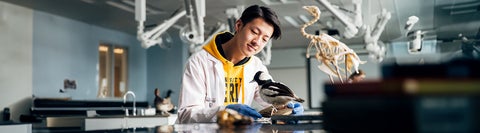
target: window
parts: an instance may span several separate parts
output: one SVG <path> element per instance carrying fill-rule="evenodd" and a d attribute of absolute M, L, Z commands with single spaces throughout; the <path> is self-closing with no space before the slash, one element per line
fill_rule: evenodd
<path fill-rule="evenodd" d="M 125 92 L 128 91 L 127 84 L 127 75 L 128 71 L 127 66 L 127 49 L 123 47 L 116 46 L 105 44 L 99 44 L 99 51 L 98 74 L 98 81 L 99 89 L 97 97 L 100 98 L 114 97 L 112 98 L 122 97 Z"/>

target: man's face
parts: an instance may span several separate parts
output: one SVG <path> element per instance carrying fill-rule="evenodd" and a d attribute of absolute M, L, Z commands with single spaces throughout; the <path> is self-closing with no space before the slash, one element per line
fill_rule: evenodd
<path fill-rule="evenodd" d="M 257 18 L 246 24 L 243 24 L 239 19 L 236 23 L 237 34 L 236 32 L 235 36 L 237 36 L 237 43 L 240 51 L 243 55 L 248 57 L 256 54 L 261 51 L 270 39 L 272 35 L 274 30 L 273 26 L 268 23 L 262 18 Z"/>

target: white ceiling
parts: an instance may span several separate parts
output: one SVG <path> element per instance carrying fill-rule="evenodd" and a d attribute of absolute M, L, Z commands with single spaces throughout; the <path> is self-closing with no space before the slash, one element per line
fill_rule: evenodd
<path fill-rule="evenodd" d="M 380 38 L 383 42 L 400 41 L 405 41 L 405 34 L 404 25 L 408 17 L 413 15 L 417 16 L 421 19 L 414 28 L 428 31 L 427 35 L 436 37 L 437 39 L 446 40 L 456 39 L 459 33 L 472 37 L 475 36 L 480 26 L 480 0 L 363 0 L 363 15 L 364 23 L 373 26 L 376 21 L 376 17 L 383 7 L 391 12 L 392 16 Z M 273 49 L 306 47 L 308 40 L 301 36 L 299 28 L 292 25 L 285 20 L 283 16 L 291 16 L 297 19 L 299 15 L 311 16 L 301 7 L 307 5 L 317 5 L 322 11 L 322 15 L 318 24 L 308 28 L 306 32 L 313 33 L 319 29 L 325 29 L 326 21 L 332 21 L 331 14 L 315 0 L 206 0 L 206 4 L 205 31 L 209 31 L 219 22 L 227 22 L 225 11 L 228 8 L 232 8 L 244 6 L 246 7 L 253 4 L 266 5 L 276 11 L 280 18 L 282 25 L 282 29 L 283 35 L 281 39 L 273 42 Z M 125 32 L 134 35 L 136 34 L 136 22 L 134 18 L 134 13 L 117 7 L 111 6 L 111 3 L 119 3 L 131 8 L 133 7 L 127 3 L 134 0 L 2 0 L 5 1 L 70 18 L 88 23 Z M 148 14 L 146 25 L 152 25 L 157 24 L 169 17 L 178 9 L 183 10 L 184 0 L 147 0 L 147 6 L 159 12 Z M 337 5 L 346 9 L 353 9 L 351 0 L 329 0 L 332 4 Z M 349 45 L 362 44 L 362 37 L 340 40 Z M 335 20 L 333 20 L 335 28 L 339 29 L 343 29 L 342 25 Z M 176 25 L 182 26 L 186 24 L 186 18 L 182 18 Z"/>

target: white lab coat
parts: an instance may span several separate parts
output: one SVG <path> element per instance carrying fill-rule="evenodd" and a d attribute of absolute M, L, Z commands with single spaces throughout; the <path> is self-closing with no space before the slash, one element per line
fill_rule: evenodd
<path fill-rule="evenodd" d="M 182 80 L 182 87 L 179 99 L 179 106 L 177 123 L 209 122 L 216 122 L 216 113 L 221 110 L 225 109 L 224 103 L 225 95 L 225 79 L 223 66 L 222 62 L 207 52 L 206 50 L 202 49 L 202 50 L 192 55 L 187 61 Z M 244 82 L 245 96 L 239 96 L 239 102 L 245 97 L 244 104 L 250 105 L 254 99 L 261 107 L 266 107 L 269 105 L 263 101 L 258 94 L 259 88 L 257 82 L 252 82 L 255 74 L 258 71 L 263 71 L 269 73 L 266 67 L 258 57 L 252 56 L 249 62 L 244 66 Z"/>

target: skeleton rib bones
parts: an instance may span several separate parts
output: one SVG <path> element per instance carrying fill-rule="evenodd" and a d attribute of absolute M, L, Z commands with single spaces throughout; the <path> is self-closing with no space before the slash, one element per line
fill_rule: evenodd
<path fill-rule="evenodd" d="M 305 28 L 311 25 L 317 21 L 320 17 L 320 10 L 315 6 L 304 6 L 303 8 L 307 10 L 307 11 L 315 18 L 301 26 L 301 31 L 302 35 L 307 38 L 311 40 L 307 49 L 306 56 L 308 59 L 310 56 L 310 49 L 314 46 L 316 51 L 315 56 L 317 60 L 321 63 L 318 67 L 319 69 L 329 75 L 329 77 L 332 83 L 334 82 L 332 76 L 338 77 L 343 84 L 342 74 L 345 74 L 345 78 L 348 78 L 347 74 L 351 72 L 352 68 L 358 73 L 358 66 L 367 62 L 365 61 L 361 61 L 356 53 L 345 44 L 332 37 L 328 35 L 323 33 L 319 35 L 315 35 L 309 34 L 305 32 Z M 345 63 L 345 69 L 340 68 L 338 63 Z"/>

